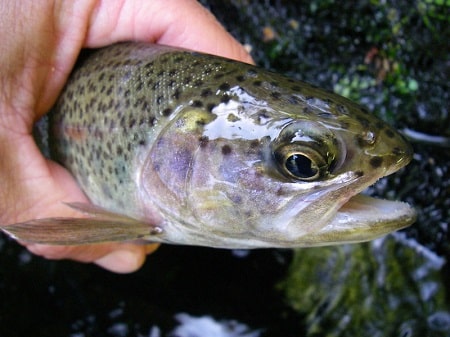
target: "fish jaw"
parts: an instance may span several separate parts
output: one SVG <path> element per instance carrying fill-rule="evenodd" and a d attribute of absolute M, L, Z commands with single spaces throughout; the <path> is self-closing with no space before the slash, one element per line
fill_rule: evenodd
<path fill-rule="evenodd" d="M 416 220 L 416 212 L 409 204 L 402 202 L 379 199 L 359 194 L 352 198 L 342 206 L 328 224 L 319 231 L 303 238 L 300 243 L 303 247 L 321 246 L 369 241 L 409 226 Z"/>
<path fill-rule="evenodd" d="M 249 240 L 247 248 L 270 247 L 289 248 L 322 246 L 369 241 L 409 226 L 416 220 L 416 211 L 408 204 L 403 202 L 380 199 L 372 197 L 359 193 L 379 179 L 379 175 L 356 177 L 357 173 L 349 173 L 327 188 L 312 195 L 296 197 L 290 203 L 292 207 L 285 207 L 284 211 L 272 218 L 268 217 L 262 220 L 260 224 L 253 232 L 255 240 Z"/>

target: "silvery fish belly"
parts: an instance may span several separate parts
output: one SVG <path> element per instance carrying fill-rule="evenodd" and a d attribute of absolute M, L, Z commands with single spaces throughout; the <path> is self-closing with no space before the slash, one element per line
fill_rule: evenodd
<path fill-rule="evenodd" d="M 210 55 L 158 45 L 138 43 L 122 43 L 95 51 L 77 66 L 49 117 L 50 155 L 73 174 L 93 205 L 74 203 L 67 204 L 85 214 L 82 218 L 40 219 L 3 227 L 4 231 L 20 240 L 49 244 L 67 244 L 144 239 L 148 241 L 230 248 L 283 247 L 316 246 L 370 240 L 409 225 L 415 220 L 415 211 L 406 203 L 376 199 L 358 194 L 382 177 L 395 172 L 411 160 L 412 149 L 396 131 L 358 105 L 340 96 L 253 66 Z"/>

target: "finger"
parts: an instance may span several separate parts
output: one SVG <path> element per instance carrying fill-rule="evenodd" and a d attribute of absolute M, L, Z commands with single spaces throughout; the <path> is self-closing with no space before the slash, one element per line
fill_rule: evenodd
<path fill-rule="evenodd" d="M 212 14 L 196 1 L 192 0 L 179 1 L 175 0 L 155 0 L 151 1 L 134 1 L 116 2 L 115 7 L 108 2 L 100 2 L 92 14 L 91 23 L 86 40 L 86 46 L 97 47 L 123 40 L 140 40 L 154 42 L 193 49 L 234 59 L 249 63 L 253 63 L 252 59 L 242 45 L 235 40 L 223 27 Z"/>
<path fill-rule="evenodd" d="M 152 244 L 142 245 L 131 243 L 119 243 L 115 244 L 104 244 L 73 246 L 52 246 L 33 244 L 25 244 L 28 250 L 34 254 L 49 259 L 71 259 L 80 262 L 88 263 L 93 262 L 103 268 L 116 273 L 128 273 L 133 272 L 139 269 L 145 261 L 146 255 L 152 253 L 158 248 L 159 244 Z"/>

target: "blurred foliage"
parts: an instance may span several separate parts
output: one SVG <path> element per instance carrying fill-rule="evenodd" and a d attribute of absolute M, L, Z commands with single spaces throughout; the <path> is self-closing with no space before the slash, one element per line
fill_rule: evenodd
<path fill-rule="evenodd" d="M 365 244 L 306 249 L 298 251 L 290 267 L 290 274 L 280 286 L 285 292 L 288 301 L 297 311 L 305 315 L 308 328 L 306 336 L 350 337 L 362 335 L 376 337 L 390 336 L 427 337 L 446 337 L 450 329 L 450 312 L 445 300 L 444 289 L 439 271 L 444 261 L 430 252 L 411 242 L 397 242 L 393 236 Z M 410 248 L 407 243 L 412 243 Z"/>

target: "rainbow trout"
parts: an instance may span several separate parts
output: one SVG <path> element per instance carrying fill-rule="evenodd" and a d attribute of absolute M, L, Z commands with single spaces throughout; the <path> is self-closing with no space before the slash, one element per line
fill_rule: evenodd
<path fill-rule="evenodd" d="M 415 218 L 415 211 L 406 203 L 376 199 L 358 194 L 382 177 L 395 172 L 411 160 L 412 150 L 402 137 L 392 128 L 349 100 L 306 83 L 298 81 L 249 65 L 218 57 L 166 46 L 140 43 L 122 43 L 95 51 L 76 67 L 51 113 L 48 121 L 50 156 L 68 169 L 93 204 L 68 203 L 86 215 L 80 218 L 54 218 L 31 220 L 24 223 L 2 226 L 2 230 L 19 240 L 44 244 L 73 245 L 86 243 L 143 239 L 148 241 L 228 248 L 288 247 L 317 246 L 370 240 L 412 224 Z"/>

